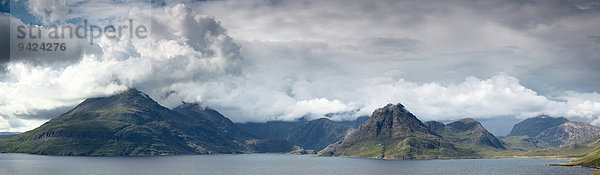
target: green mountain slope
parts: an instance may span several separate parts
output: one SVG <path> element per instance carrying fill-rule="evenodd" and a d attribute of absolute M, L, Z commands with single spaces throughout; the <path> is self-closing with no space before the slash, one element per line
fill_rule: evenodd
<path fill-rule="evenodd" d="M 595 150 L 600 149 L 600 137 L 595 137 L 597 138 L 587 140 L 582 142 L 567 144 L 568 145 L 563 145 L 560 150 L 565 152 L 582 153 L 589 153 Z"/>
<path fill-rule="evenodd" d="M 579 143 L 575 143 L 566 145 L 562 147 L 561 151 L 566 152 L 572 153 L 573 155 L 585 153 L 588 153 L 575 160 L 570 162 L 558 165 L 571 166 L 580 166 L 592 168 L 600 169 L 600 137 L 595 137 L 597 138 L 592 139 Z"/>
<path fill-rule="evenodd" d="M 538 139 L 532 138 L 526 135 L 522 136 L 517 136 L 501 137 L 500 139 L 508 150 L 523 151 L 529 151 L 533 150 L 548 149 L 553 147 L 548 144 L 548 143 Z"/>
<path fill-rule="evenodd" d="M 258 137 L 251 134 L 236 125 L 228 118 L 222 115 L 222 114 L 215 110 L 205 106 L 201 106 L 200 104 L 196 103 L 184 103 L 176 107 L 172 110 L 194 118 L 203 118 L 207 120 L 214 126 L 222 132 L 226 134 L 229 138 L 241 142 L 245 140 L 252 139 L 257 139 Z"/>
<path fill-rule="evenodd" d="M 232 140 L 238 143 L 244 143 L 248 152 L 267 153 L 285 153 L 305 148 L 295 145 L 284 139 L 273 138 L 267 139 L 260 139 L 256 136 L 253 135 L 236 125 L 229 119 L 217 111 L 208 107 L 195 103 L 185 103 L 174 108 L 173 110 L 187 116 L 198 118 L 203 118 L 209 121 L 211 125 L 215 126 L 220 132 L 224 133 L 228 140 Z"/>
<path fill-rule="evenodd" d="M 0 140 L 0 152 L 11 152 L 56 155 L 91 155 L 114 156 L 149 155 L 198 154 L 223 153 L 237 153 L 245 150 L 244 144 L 229 138 L 217 128 L 211 125 L 209 121 L 203 118 L 184 115 L 170 110 L 160 105 L 144 94 L 134 89 L 129 90 L 109 97 L 91 98 L 86 100 L 71 110 L 33 130 L 7 139 Z"/>
<path fill-rule="evenodd" d="M 571 162 L 559 164 L 557 165 L 568 166 L 578 166 L 587 167 L 591 168 L 600 169 L 600 149 L 597 150 L 592 152 L 588 154 L 581 158 L 579 158 Z"/>
<path fill-rule="evenodd" d="M 458 147 L 437 135 L 400 104 L 389 104 L 374 111 L 371 117 L 354 132 L 350 134 L 343 140 L 329 146 L 320 152 L 319 154 L 323 156 L 338 156 L 361 157 L 392 159 L 423 159 L 446 158 L 468 158 L 479 157 L 476 153 L 468 149 Z"/>

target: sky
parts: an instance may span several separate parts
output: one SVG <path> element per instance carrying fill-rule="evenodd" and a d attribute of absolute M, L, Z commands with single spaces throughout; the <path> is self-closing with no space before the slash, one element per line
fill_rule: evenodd
<path fill-rule="evenodd" d="M 259 0 L 207 1 L 95 1 L 73 0 L 46 1 L 42 0 L 1 0 L 3 14 L 0 18 L 0 36 L 10 50 L 10 60 L 0 67 L 0 131 L 23 132 L 34 128 L 72 108 L 87 98 L 111 95 L 129 88 L 136 88 L 146 93 L 159 103 L 170 108 L 185 102 L 197 102 L 216 109 L 235 122 L 261 122 L 273 120 L 292 121 L 303 117 L 311 119 L 327 117 L 333 120 L 350 120 L 367 115 L 389 103 L 401 103 L 422 121 L 435 120 L 449 122 L 468 117 L 479 120 L 495 135 L 506 135 L 515 123 L 526 118 L 543 114 L 600 125 L 600 9 L 600 1 L 584 0 L 539 1 L 519 0 L 395 1 L 330 0 L 316 1 Z M 84 19 L 90 24 L 101 26 L 120 26 L 129 24 L 129 19 L 148 28 L 148 38 L 137 38 L 127 34 L 114 38 L 100 37 L 93 40 L 73 38 L 61 39 L 18 39 L 17 25 L 53 26 L 75 26 L 83 24 Z M 17 43 L 54 42 L 67 43 L 67 51 L 46 53 L 17 51 Z M 51 30 L 45 27 L 42 32 L 45 36 Z"/>

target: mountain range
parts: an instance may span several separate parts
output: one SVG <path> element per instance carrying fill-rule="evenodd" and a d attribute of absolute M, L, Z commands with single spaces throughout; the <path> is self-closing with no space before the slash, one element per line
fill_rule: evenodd
<path fill-rule="evenodd" d="M 568 121 L 566 118 L 562 117 L 558 117 L 556 118 L 545 115 L 541 115 L 536 117 L 530 118 L 528 118 L 514 125 L 513 129 L 511 131 L 507 136 L 507 137 L 512 136 L 519 136 L 526 135 L 532 138 L 536 136 L 540 133 L 549 128 L 557 126 Z"/>
<path fill-rule="evenodd" d="M 453 158 L 478 157 L 501 157 L 519 154 L 532 156 L 541 155 L 548 155 L 548 153 L 566 153 L 571 156 L 575 153 L 590 152 L 600 147 L 600 141 L 591 142 L 596 136 L 600 140 L 598 127 L 582 122 L 573 122 L 561 117 L 555 118 L 547 116 L 540 116 L 527 119 L 515 125 L 511 133 L 506 137 L 497 137 L 490 133 L 476 120 L 467 118 L 446 124 L 436 121 L 430 121 L 423 123 L 400 104 L 389 104 L 384 107 L 376 110 L 369 119 L 354 132 L 350 134 L 343 140 L 329 146 L 318 154 L 325 156 L 336 156 L 365 157 L 391 159 Z M 443 150 L 435 153 L 434 149 Z"/>
<path fill-rule="evenodd" d="M 433 131 L 453 143 L 461 145 L 468 148 L 475 149 L 495 148 L 496 149 L 506 149 L 501 141 L 492 134 L 485 129 L 479 122 L 473 119 L 469 118 L 465 118 L 445 125 L 441 122 L 431 121 L 426 122 L 426 125 Z"/>
<path fill-rule="evenodd" d="M 334 144 L 330 145 L 319 153 L 320 155 L 329 156 L 370 157 L 371 158 L 396 159 L 420 159 L 443 158 L 472 158 L 479 157 L 474 151 L 458 147 L 431 130 L 411 113 L 405 109 L 403 105 L 399 104 L 389 104 L 374 111 L 371 117 L 354 132 L 350 134 L 341 141 Z"/>
<path fill-rule="evenodd" d="M 533 118 L 529 118 L 514 125 L 514 126 L 511 132 L 508 136 L 526 136 L 546 142 L 552 147 L 559 148 L 562 146 L 574 143 L 585 141 L 600 136 L 600 127 L 594 126 L 584 122 L 576 122 L 570 121 L 563 117 L 556 118 L 545 115 L 541 115 Z"/>
<path fill-rule="evenodd" d="M 0 152 L 29 153 L 36 154 L 59 155 L 123 156 L 160 155 L 231 153 L 263 152 L 287 152 L 302 149 L 283 140 L 266 139 L 262 140 L 251 134 L 239 128 L 228 119 L 214 110 L 195 103 L 185 103 L 171 110 L 160 105 L 145 94 L 135 89 L 130 89 L 123 92 L 107 97 L 90 98 L 78 105 L 73 109 L 47 122 L 36 129 L 8 138 L 0 140 Z"/>
<path fill-rule="evenodd" d="M 284 153 L 309 154 L 318 151 L 320 156 L 338 156 L 395 159 L 473 158 L 518 155 L 536 156 L 541 155 L 587 156 L 585 160 L 594 161 L 599 154 L 593 151 L 600 149 L 600 128 L 583 122 L 574 122 L 562 117 L 556 118 L 544 115 L 523 120 L 515 125 L 510 134 L 505 137 L 496 137 L 475 119 L 467 118 L 445 124 L 438 121 L 422 122 L 401 104 L 389 104 L 374 111 L 371 116 L 363 116 L 351 121 L 333 121 L 327 118 L 313 120 L 279 121 L 235 123 L 214 109 L 197 103 L 184 103 L 170 110 L 162 106 L 143 93 L 135 89 L 129 89 L 114 95 L 87 99 L 71 110 L 47 122 L 36 129 L 22 133 L 0 133 L 0 152 L 9 153 L 23 153 L 55 155 L 104 156 L 135 156 L 158 155 L 205 154 L 267 153 L 271 152 Z M 581 164 L 594 165 L 590 162 Z"/>
<path fill-rule="evenodd" d="M 222 132 L 211 124 L 211 121 L 199 116 L 184 115 L 161 106 L 145 94 L 133 88 L 124 92 L 107 97 L 91 98 L 86 100 L 71 110 L 51 120 L 35 129 L 7 139 L 0 140 L 0 152 L 12 152 L 55 155 L 88 155 L 111 156 L 160 155 L 193 154 L 228 153 L 240 153 L 246 150 L 245 145 L 245 140 L 234 138 Z"/>
<path fill-rule="evenodd" d="M 352 121 L 340 121 L 338 122 L 332 121 L 326 118 L 322 118 L 310 121 L 303 119 L 295 121 L 271 121 L 263 123 L 250 122 L 246 123 L 237 123 L 236 125 L 263 139 L 274 139 L 274 138 L 286 140 L 293 144 L 300 146 L 307 149 L 318 151 L 333 143 L 342 139 L 350 131 L 357 126 L 363 123 L 369 117 L 360 117 Z"/>

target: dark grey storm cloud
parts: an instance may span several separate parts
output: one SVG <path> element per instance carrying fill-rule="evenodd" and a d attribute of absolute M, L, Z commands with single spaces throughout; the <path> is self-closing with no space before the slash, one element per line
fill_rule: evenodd
<path fill-rule="evenodd" d="M 418 47 L 413 42 L 405 47 L 386 50 L 399 51 L 406 49 L 415 49 L 421 52 L 417 55 L 389 55 L 397 59 L 419 59 L 414 67 L 428 72 L 417 71 L 405 76 L 410 80 L 423 82 L 436 81 L 447 81 L 456 82 L 472 75 L 487 77 L 497 72 L 505 72 L 518 77 L 531 88 L 549 94 L 556 90 L 565 90 L 569 89 L 587 92 L 599 91 L 600 81 L 595 81 L 600 69 L 596 69 L 600 62 L 596 51 L 599 46 L 590 41 L 599 33 L 596 29 L 600 27 L 598 1 L 523 1 L 519 0 L 495 1 L 478 1 L 465 0 L 461 1 L 325 1 L 282 1 L 274 4 L 269 1 L 225 1 L 201 3 L 199 10 L 220 18 L 236 39 L 285 41 L 294 40 L 324 40 L 331 44 L 341 44 L 355 41 L 359 42 L 374 38 L 409 38 L 414 41 L 419 41 Z M 421 68 L 430 64 L 435 71 Z M 565 77 L 565 71 L 576 76 Z M 249 21 L 256 25 L 247 25 Z M 364 47 L 367 52 L 371 47 Z"/>

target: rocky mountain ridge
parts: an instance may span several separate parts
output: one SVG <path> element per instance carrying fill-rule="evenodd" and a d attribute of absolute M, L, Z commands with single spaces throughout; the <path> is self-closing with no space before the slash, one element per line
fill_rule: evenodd
<path fill-rule="evenodd" d="M 532 138 L 538 139 L 548 143 L 553 147 L 558 148 L 565 145 L 581 142 L 600 136 L 600 127 L 594 126 L 584 122 L 576 122 L 570 121 L 563 117 L 552 117 L 545 115 L 535 117 L 526 119 L 514 125 L 512 132 L 507 136 L 521 136 L 526 135 Z"/>
<path fill-rule="evenodd" d="M 294 150 L 294 145 L 268 140 L 261 140 L 237 128 L 230 120 L 213 110 L 200 107 L 196 104 L 184 104 L 174 111 L 160 105 L 145 94 L 135 89 L 130 89 L 123 92 L 106 97 L 90 98 L 78 105 L 73 109 L 47 122 L 36 129 L 8 138 L 0 140 L 0 152 L 54 155 L 101 156 L 136 156 L 159 155 L 199 154 L 262 152 L 270 152 L 273 148 L 277 152 L 284 150 Z M 286 149 L 280 149 L 276 146 L 283 145 Z"/>
<path fill-rule="evenodd" d="M 430 121 L 425 123 L 431 130 L 453 143 L 461 145 L 470 148 L 475 149 L 486 148 L 505 149 L 505 148 L 502 142 L 492 134 L 485 129 L 479 122 L 473 119 L 469 118 L 465 118 L 445 125 L 440 122 Z"/>
<path fill-rule="evenodd" d="M 387 159 L 421 159 L 444 158 L 473 158 L 478 156 L 474 151 L 458 147 L 441 137 L 431 130 L 411 113 L 401 104 L 389 104 L 384 107 L 375 110 L 369 119 L 364 123 L 354 132 L 350 134 L 343 140 L 329 146 L 318 153 L 323 156 L 337 156 L 360 157 L 378 158 Z"/>

